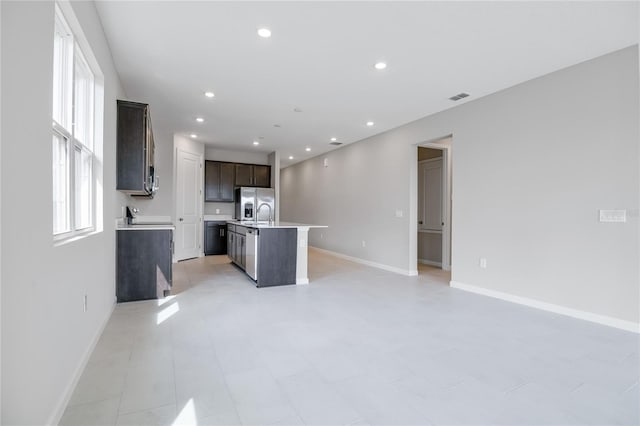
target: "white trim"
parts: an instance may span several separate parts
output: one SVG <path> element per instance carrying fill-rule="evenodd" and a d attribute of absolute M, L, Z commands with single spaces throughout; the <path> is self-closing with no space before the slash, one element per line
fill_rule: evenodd
<path fill-rule="evenodd" d="M 324 249 L 319 248 L 314 246 L 309 246 L 310 249 L 316 250 L 326 254 L 330 255 L 350 261 L 372 267 L 396 273 L 407 276 L 412 276 L 417 275 L 417 270 L 407 270 L 395 267 L 388 265 L 375 262 L 354 257 Z"/>
<path fill-rule="evenodd" d="M 296 285 L 305 285 L 309 284 L 309 279 L 307 278 L 297 278 L 296 281 Z"/>
<path fill-rule="evenodd" d="M 442 268 L 442 263 L 440 262 L 432 261 L 424 259 L 418 259 L 418 263 L 433 266 Z"/>
<path fill-rule="evenodd" d="M 410 200 L 410 208 L 416 210 L 411 212 L 416 216 L 410 214 L 410 218 L 416 218 L 415 222 L 410 222 L 410 245 L 416 244 L 415 256 L 411 251 L 409 260 L 410 264 L 417 263 L 417 236 L 420 231 L 417 224 L 418 201 L 418 168 L 419 164 L 424 162 L 442 160 L 443 183 L 443 215 L 444 225 L 442 231 L 442 270 L 451 271 L 451 249 L 453 238 L 452 234 L 453 206 L 452 177 L 452 159 L 453 133 L 447 135 L 412 145 L 412 157 L 416 161 L 411 163 L 410 184 L 411 195 Z M 432 159 L 422 160 L 418 160 L 418 147 L 442 150 L 442 156 Z M 450 142 L 443 144 L 442 142 L 450 138 Z M 413 240 L 414 235 L 416 240 Z"/>
<path fill-rule="evenodd" d="M 116 305 L 114 297 L 114 302 L 112 305 L 111 309 L 104 319 L 93 338 L 89 346 L 83 355 L 75 371 L 72 376 L 72 380 L 68 383 L 61 396 L 49 420 L 46 424 L 49 425 L 58 425 L 69 402 L 77 384 L 100 338 L 108 322 L 111 317 Z"/>
<path fill-rule="evenodd" d="M 536 300 L 484 288 L 455 281 L 450 281 L 450 287 L 458 289 L 511 302 L 555 313 L 600 324 L 640 334 L 640 323 L 636 323 L 612 317 L 579 310 Z"/>

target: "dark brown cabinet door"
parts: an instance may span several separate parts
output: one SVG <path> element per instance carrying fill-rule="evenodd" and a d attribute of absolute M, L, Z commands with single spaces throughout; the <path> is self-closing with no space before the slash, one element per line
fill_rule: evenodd
<path fill-rule="evenodd" d="M 116 142 L 117 150 L 117 176 L 116 189 L 134 195 L 151 196 L 150 175 L 154 162 L 153 139 L 151 131 L 148 104 L 117 100 L 117 138 Z"/>
<path fill-rule="evenodd" d="M 205 246 L 204 255 L 222 255 L 227 253 L 227 246 L 226 223 L 222 222 L 206 221 L 205 224 L 205 233 L 204 237 L 205 241 Z"/>
<path fill-rule="evenodd" d="M 253 166 L 248 164 L 235 164 L 235 186 L 253 186 Z"/>
<path fill-rule="evenodd" d="M 234 201 L 234 194 L 235 172 L 235 165 L 232 163 L 220 163 L 220 169 L 219 192 L 219 201 L 232 202 Z"/>
<path fill-rule="evenodd" d="M 171 289 L 172 281 L 172 230 L 122 230 L 117 232 L 117 277 L 116 294 L 118 302 L 124 302 L 160 298 Z"/>
<path fill-rule="evenodd" d="M 234 183 L 235 171 L 233 163 L 226 163 L 210 161 L 205 161 L 205 201 L 210 202 L 234 202 Z"/>
<path fill-rule="evenodd" d="M 255 165 L 253 166 L 254 170 L 253 174 L 254 176 L 254 186 L 259 187 L 270 187 L 271 175 L 271 170 L 270 166 Z"/>
<path fill-rule="evenodd" d="M 205 201 L 217 201 L 219 197 L 220 166 L 220 163 L 209 161 L 205 161 Z"/>

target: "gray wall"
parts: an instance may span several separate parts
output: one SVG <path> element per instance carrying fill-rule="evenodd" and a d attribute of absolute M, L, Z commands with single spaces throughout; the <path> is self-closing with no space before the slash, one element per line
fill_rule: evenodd
<path fill-rule="evenodd" d="M 51 139 L 54 2 L 12 2 L 2 1 L 1 6 L 2 118 L 1 192 L 2 196 L 2 257 L 1 261 L 2 303 L 1 333 L 2 337 L 2 424 L 55 424 L 89 350 L 113 308 L 115 295 L 115 236 L 113 216 L 117 209 L 115 185 L 116 98 L 124 96 L 93 2 L 73 2 L 73 8 L 103 72 L 105 80 L 105 107 L 102 160 L 96 170 L 103 170 L 104 205 L 99 213 L 104 216 L 104 231 L 54 248 L 52 237 L 52 158 Z M 88 311 L 83 313 L 83 296 L 88 294 Z"/>
<path fill-rule="evenodd" d="M 281 173 L 281 213 L 284 220 L 330 225 L 326 230 L 311 235 L 309 244 L 407 271 L 415 270 L 415 213 L 417 144 L 453 134 L 453 223 L 452 280 L 471 285 L 637 323 L 639 319 L 638 222 L 639 192 L 638 49 L 636 45 L 456 107 L 284 169 Z M 632 212 L 626 224 L 598 223 L 598 209 L 628 209 Z M 487 257 L 488 269 L 478 268 L 479 257 Z M 403 209 L 404 218 L 395 218 L 394 209 Z M 329 168 L 322 165 L 324 156 L 329 160 Z"/>

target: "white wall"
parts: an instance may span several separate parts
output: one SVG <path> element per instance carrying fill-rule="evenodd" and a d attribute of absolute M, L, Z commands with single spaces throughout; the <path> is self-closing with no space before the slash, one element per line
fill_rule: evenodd
<path fill-rule="evenodd" d="M 239 151 L 218 149 L 209 147 L 205 147 L 205 156 L 206 160 L 232 162 L 254 164 L 258 164 L 269 165 L 269 154 L 262 152 L 255 152 Z"/>
<path fill-rule="evenodd" d="M 1 1 L 2 121 L 1 137 L 2 231 L 2 424 L 48 424 L 57 422 L 88 353 L 112 310 L 115 296 L 115 232 L 112 217 L 116 209 L 115 176 L 116 98 L 124 96 L 93 2 L 78 2 L 72 5 L 103 72 L 105 80 L 105 102 L 103 164 L 104 202 L 102 212 L 105 218 L 103 232 L 57 247 L 52 243 L 51 146 L 53 26 L 54 2 L 11 2 Z M 88 311 L 83 314 L 83 296 L 88 294 Z"/>
<path fill-rule="evenodd" d="M 415 268 L 415 222 L 407 210 L 415 209 L 417 144 L 453 134 L 453 229 L 452 280 L 463 283 L 639 324 L 638 217 L 639 198 L 638 53 L 637 45 L 513 87 L 417 121 L 282 170 L 281 175 L 281 209 L 282 219 L 330 225 L 319 239 L 319 233 L 309 236 L 312 245 L 387 265 L 408 272 Z M 633 213 L 626 224 L 598 223 L 598 209 L 628 209 Z M 487 257 L 488 268 L 482 271 L 478 266 L 479 257 Z M 404 218 L 394 218 L 395 208 L 404 210 Z M 329 168 L 322 167 L 322 158 L 328 158 Z"/>

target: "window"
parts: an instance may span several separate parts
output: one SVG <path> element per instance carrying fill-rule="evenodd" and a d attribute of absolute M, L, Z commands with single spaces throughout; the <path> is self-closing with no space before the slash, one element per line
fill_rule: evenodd
<path fill-rule="evenodd" d="M 94 165 L 95 78 L 93 72 L 58 6 L 56 5 L 54 39 L 53 100 L 53 137 L 52 141 L 53 197 L 53 233 L 56 240 L 91 231 L 95 228 Z"/>

